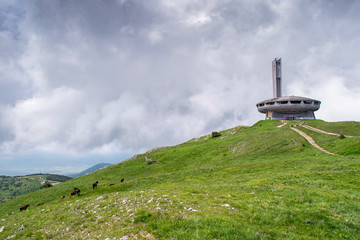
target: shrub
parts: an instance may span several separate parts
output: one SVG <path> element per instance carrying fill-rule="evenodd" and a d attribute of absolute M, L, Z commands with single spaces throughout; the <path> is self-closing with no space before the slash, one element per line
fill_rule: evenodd
<path fill-rule="evenodd" d="M 48 188 L 53 186 L 50 182 L 46 181 L 41 185 L 45 188 Z"/>
<path fill-rule="evenodd" d="M 214 132 L 216 131 L 212 132 L 212 137 L 217 137 L 221 136 L 220 132 Z"/>
<path fill-rule="evenodd" d="M 158 162 L 157 160 L 154 160 L 150 158 L 149 159 L 146 155 L 145 158 L 146 163 L 150 164 Z"/>

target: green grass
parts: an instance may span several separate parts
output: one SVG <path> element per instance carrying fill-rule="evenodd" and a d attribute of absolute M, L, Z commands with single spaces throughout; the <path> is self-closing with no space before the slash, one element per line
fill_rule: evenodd
<path fill-rule="evenodd" d="M 179 145 L 138 155 L 132 159 L 82 177 L 71 180 L 56 186 L 19 197 L 0 205 L 0 228 L 4 227 L 0 235 L 0 239 L 5 239 L 9 236 L 20 239 L 120 239 L 126 235 L 129 239 L 356 239 L 360 234 L 359 221 L 360 201 L 360 155 L 351 153 L 337 156 L 328 155 L 316 149 L 288 127 L 276 128 L 280 121 L 261 121 L 250 127 L 238 127 L 221 132 L 222 136 L 214 138 L 204 136 Z M 67 196 L 74 187 L 81 188 L 81 194 L 67 199 L 60 199 L 61 194 Z M 326 131 L 334 128 L 333 123 L 314 121 Z M 340 127 L 347 134 L 356 132 L 351 122 L 348 129 L 346 124 L 342 123 Z M 19 207 L 25 204 L 31 204 L 28 210 L 19 213 Z M 151 164 L 145 163 L 145 155 L 158 162 Z M 92 184 L 99 180 L 98 188 L 92 191 Z M 327 139 L 327 136 L 319 135 L 318 140 Z M 44 206 L 35 206 L 41 202 L 45 202 Z M 23 225 L 25 230 L 17 233 Z M 124 176 L 125 182 L 119 183 Z M 6 216 L 13 211 L 14 215 Z"/>

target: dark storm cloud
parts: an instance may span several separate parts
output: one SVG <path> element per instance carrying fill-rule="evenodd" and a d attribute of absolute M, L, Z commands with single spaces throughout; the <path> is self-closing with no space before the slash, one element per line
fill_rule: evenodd
<path fill-rule="evenodd" d="M 2 156 L 20 163 L 20 156 L 42 154 L 108 154 L 137 153 L 156 146 L 177 144 L 193 137 L 242 124 L 251 124 L 264 117 L 256 111 L 255 103 L 271 97 L 271 61 L 276 57 L 283 57 L 284 94 L 305 96 L 317 98 L 323 102 L 318 117 L 328 120 L 356 120 L 360 114 L 350 110 L 359 104 L 359 88 L 360 62 L 356 51 L 360 35 L 358 9 L 359 1 L 194 1 L 190 0 L 176 1 L 43 1 L 12 1 L 1 3 L 0 26 L 0 94 L 0 149 Z M 334 106 L 343 106 L 343 102 L 352 102 L 336 111 L 332 111 Z"/>

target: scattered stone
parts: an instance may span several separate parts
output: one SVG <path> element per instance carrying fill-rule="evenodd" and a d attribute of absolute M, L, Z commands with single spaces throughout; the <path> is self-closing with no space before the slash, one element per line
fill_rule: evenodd
<path fill-rule="evenodd" d="M 22 232 L 25 228 L 23 225 L 18 231 L 18 233 Z"/>
<path fill-rule="evenodd" d="M 161 147 L 156 147 L 146 152 L 146 153 L 150 153 L 156 151 L 164 150 L 170 147 L 168 146 L 165 146 Z"/>
<path fill-rule="evenodd" d="M 147 232 L 143 231 L 142 230 L 139 234 L 140 236 L 146 239 L 155 239 L 153 235 Z"/>
<path fill-rule="evenodd" d="M 0 233 L 1 232 L 4 230 L 4 226 L 3 225 L 0 229 Z"/>
<path fill-rule="evenodd" d="M 230 205 L 228 204 L 223 204 L 222 206 L 226 207 L 230 207 Z"/>
<path fill-rule="evenodd" d="M 96 199 L 97 200 L 99 200 L 103 198 L 103 196 L 101 196 Z"/>

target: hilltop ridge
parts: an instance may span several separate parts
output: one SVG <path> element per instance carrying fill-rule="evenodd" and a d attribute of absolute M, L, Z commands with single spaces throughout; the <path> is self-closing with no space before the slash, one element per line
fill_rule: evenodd
<path fill-rule="evenodd" d="M 70 178 L 74 178 L 82 176 L 93 172 L 98 170 L 109 166 L 113 164 L 107 163 L 100 163 L 98 164 L 97 164 L 89 168 L 88 168 L 81 172 L 73 174 L 69 174 L 66 176 L 72 177 Z"/>
<path fill-rule="evenodd" d="M 280 121 L 258 121 L 251 127 L 241 126 L 222 131 L 220 137 L 202 136 L 179 145 L 151 151 L 120 163 L 47 189 L 43 189 L 12 200 L 0 205 L 0 214 L 4 221 L 0 222 L 0 238 L 13 238 L 93 239 L 277 239 L 350 239 L 360 235 L 358 226 L 359 218 L 360 180 L 359 176 L 360 164 L 360 138 L 342 138 L 315 132 L 305 128 L 300 129 L 313 138 L 315 142 L 325 149 L 338 155 L 328 155 L 315 148 L 287 125 L 279 128 Z M 345 135 L 360 136 L 360 122 L 329 123 L 318 120 L 310 120 L 307 125 L 326 131 Z M 81 196 L 72 196 L 68 199 L 60 199 L 61 195 L 69 196 L 74 187 L 81 188 Z M 19 212 L 19 206 L 30 204 L 28 210 Z M 100 182 L 94 191 L 91 186 L 94 181 Z M 145 161 L 145 157 L 154 161 L 150 163 Z M 15 213 L 7 217 L 6 213 Z M 121 177 L 126 180 L 121 184 Z M 290 124 L 298 122 L 290 120 Z"/>

